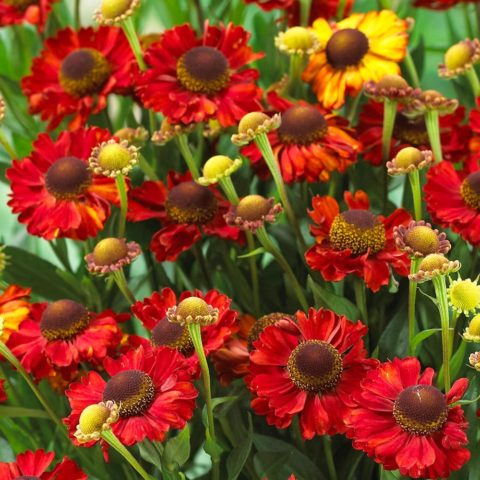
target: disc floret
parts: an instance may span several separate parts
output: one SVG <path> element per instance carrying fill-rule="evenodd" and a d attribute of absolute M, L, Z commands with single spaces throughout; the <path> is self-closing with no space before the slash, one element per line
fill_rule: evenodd
<path fill-rule="evenodd" d="M 116 177 L 120 175 L 127 175 L 130 171 L 138 162 L 138 147 L 129 144 L 126 140 L 118 141 L 111 139 L 93 148 L 89 161 L 90 168 L 97 174 L 109 177 Z"/>
<path fill-rule="evenodd" d="M 167 317 L 170 322 L 185 325 L 197 324 L 203 326 L 211 325 L 217 321 L 219 312 L 218 308 L 214 308 L 202 299 L 198 297 L 187 297 L 176 306 L 169 308 L 167 312 Z"/>
<path fill-rule="evenodd" d="M 431 280 L 437 277 L 447 275 L 459 270 L 461 266 L 459 260 L 451 261 L 441 253 L 433 253 L 424 257 L 421 261 L 417 272 L 408 276 L 410 280 L 420 283 Z"/>
<path fill-rule="evenodd" d="M 276 114 L 271 117 L 262 112 L 250 112 L 241 119 L 238 126 L 238 133 L 231 136 L 232 143 L 238 146 L 242 146 L 247 144 L 254 140 L 258 136 L 279 128 L 281 122 L 281 118 L 279 114 Z"/>
<path fill-rule="evenodd" d="M 432 150 L 420 150 L 414 147 L 406 147 L 399 151 L 393 160 L 387 162 L 386 165 L 389 175 L 405 175 L 428 167 L 434 162 Z"/>
<path fill-rule="evenodd" d="M 136 9 L 140 5 L 140 0 L 103 0 L 100 7 L 94 11 L 94 20 L 101 25 L 107 25 L 109 26 L 120 23 L 131 17 Z"/>
<path fill-rule="evenodd" d="M 93 441 L 98 441 L 101 437 L 103 431 L 111 429 L 111 425 L 117 421 L 119 417 L 119 406 L 111 401 L 88 405 L 82 412 L 79 419 L 79 423 L 74 434 L 79 443 L 85 443 Z"/>
<path fill-rule="evenodd" d="M 197 182 L 201 185 L 206 186 L 217 183 L 223 178 L 230 176 L 242 166 L 242 159 L 231 159 L 230 157 L 223 155 L 215 155 L 207 160 L 203 167 L 203 176 L 197 179 Z"/>

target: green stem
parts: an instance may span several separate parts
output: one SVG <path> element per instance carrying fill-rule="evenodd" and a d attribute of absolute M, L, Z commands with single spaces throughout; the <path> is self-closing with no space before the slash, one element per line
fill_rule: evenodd
<path fill-rule="evenodd" d="M 176 137 L 177 144 L 190 172 L 191 172 L 193 178 L 196 179 L 200 176 L 198 168 L 195 161 L 188 144 L 188 137 L 182 133 Z"/>
<path fill-rule="evenodd" d="M 465 21 L 465 25 L 467 33 L 468 38 L 475 38 L 475 36 L 473 26 L 471 20 L 471 15 L 469 11 L 469 5 L 466 3 L 462 3 L 464 17 Z"/>
<path fill-rule="evenodd" d="M 427 110 L 425 113 L 425 121 L 429 139 L 430 143 L 434 156 L 435 161 L 439 162 L 443 160 L 441 143 L 440 138 L 439 119 L 438 110 Z"/>
<path fill-rule="evenodd" d="M 382 143 L 382 156 L 383 164 L 385 164 L 390 158 L 391 143 L 397 110 L 397 102 L 393 100 L 386 99 L 384 103 L 384 116 L 383 120 Z"/>
<path fill-rule="evenodd" d="M 322 439 L 324 448 L 328 471 L 330 480 L 336 480 L 338 479 L 333 456 L 331 444 L 331 437 L 323 434 Z"/>
<path fill-rule="evenodd" d="M 298 300 L 303 310 L 307 312 L 309 307 L 306 298 L 300 285 L 288 262 L 282 254 L 271 241 L 264 227 L 260 227 L 256 232 L 256 235 L 265 250 L 272 254 L 273 256 L 284 271 L 289 279 L 292 285 Z"/>
<path fill-rule="evenodd" d="M 340 0 L 337 7 L 336 16 L 337 21 L 339 21 L 343 19 L 345 10 L 346 2 L 346 0 Z"/>
<path fill-rule="evenodd" d="M 458 319 L 460 315 L 459 311 L 454 310 L 452 314 L 451 325 L 451 330 L 449 350 L 450 354 L 451 355 L 453 351 L 454 340 L 455 336 L 455 332 L 457 324 Z"/>
<path fill-rule="evenodd" d="M 301 73 L 303 69 L 303 56 L 298 54 L 294 54 L 290 56 L 289 74 L 287 90 L 288 93 L 296 99 L 301 93 L 301 86 L 302 84 L 300 80 Z"/>
<path fill-rule="evenodd" d="M 238 204 L 240 200 L 230 176 L 226 176 L 224 177 L 219 179 L 219 183 L 227 198 L 230 202 L 233 206 L 234 205 Z"/>
<path fill-rule="evenodd" d="M 480 96 L 480 82 L 475 70 L 473 66 L 472 67 L 467 69 L 466 71 L 466 75 L 469 82 L 471 86 L 472 92 L 475 99 L 479 96 Z"/>
<path fill-rule="evenodd" d="M 128 40 L 137 62 L 140 70 L 145 71 L 147 68 L 146 64 L 143 58 L 143 54 L 138 37 L 136 33 L 134 24 L 131 17 L 129 17 L 123 21 L 121 25 L 124 32 Z"/>
<path fill-rule="evenodd" d="M 407 175 L 409 179 L 412 192 L 413 201 L 414 205 L 414 212 L 415 220 L 419 222 L 422 218 L 422 203 L 421 188 L 419 170 L 414 170 Z"/>
<path fill-rule="evenodd" d="M 408 328 L 409 350 L 409 355 L 415 355 L 415 350 L 413 347 L 412 342 L 415 335 L 416 324 L 415 315 L 415 309 L 417 289 L 417 282 L 409 281 L 408 306 Z M 420 259 L 416 258 L 411 258 L 410 274 L 414 274 L 417 272 Z"/>
<path fill-rule="evenodd" d="M 363 96 L 362 92 L 360 92 L 351 100 L 347 108 L 347 118 L 352 127 L 356 118 L 358 109 L 360 105 L 362 96 Z"/>
<path fill-rule="evenodd" d="M 411 83 L 415 88 L 420 88 L 420 81 L 418 73 L 415 64 L 411 55 L 410 51 L 407 49 L 406 55 L 403 61 L 406 69 L 409 75 Z"/>
<path fill-rule="evenodd" d="M 306 251 L 307 247 L 301 232 L 296 216 L 289 200 L 284 182 L 277 162 L 266 134 L 261 134 L 255 137 L 255 142 L 262 154 L 273 178 L 288 219 L 297 237 L 301 250 L 302 255 Z"/>
<path fill-rule="evenodd" d="M 362 279 L 358 277 L 354 277 L 354 291 L 357 308 L 359 309 L 363 322 L 368 325 L 368 310 L 367 306 L 365 285 Z"/>
<path fill-rule="evenodd" d="M 445 277 L 443 274 L 433 278 L 433 281 L 441 320 L 442 338 L 443 375 L 445 392 L 449 391 L 451 386 L 450 373 L 450 330 L 449 312 L 447 300 L 447 293 Z"/>
<path fill-rule="evenodd" d="M 205 394 L 205 400 L 207 413 L 208 425 L 206 432 L 207 439 L 216 442 L 215 426 L 214 424 L 213 409 L 209 368 L 203 347 L 201 335 L 201 328 L 199 324 L 188 324 L 188 330 L 200 363 Z M 214 454 L 210 453 L 212 461 L 212 478 L 215 480 L 219 480 L 219 464 L 220 458 Z"/>
<path fill-rule="evenodd" d="M 0 144 L 5 150 L 9 156 L 13 159 L 17 158 L 17 155 L 14 149 L 10 144 L 7 138 L 1 129 L 0 130 Z"/>
<path fill-rule="evenodd" d="M 143 468 L 136 459 L 124 445 L 120 441 L 111 430 L 106 430 L 102 432 L 102 438 L 124 458 L 136 471 L 144 480 L 151 480 L 151 478 L 147 472 Z"/>
<path fill-rule="evenodd" d="M 80 27 L 80 0 L 75 0 L 74 5 L 74 22 L 75 28 L 77 31 Z"/>
<path fill-rule="evenodd" d="M 139 165 L 142 170 L 150 180 L 156 181 L 160 180 L 159 179 L 156 173 L 153 168 L 148 162 L 143 155 L 139 154 Z"/>
<path fill-rule="evenodd" d="M 136 300 L 133 294 L 129 289 L 125 275 L 122 269 L 114 271 L 112 275 L 118 287 L 125 298 L 130 305 L 133 305 L 136 301 Z"/>
<path fill-rule="evenodd" d="M 303 26 L 308 26 L 309 22 L 310 12 L 312 0 L 301 0 L 299 1 L 300 5 L 300 25 Z"/>
<path fill-rule="evenodd" d="M 124 174 L 119 174 L 116 178 L 116 184 L 118 192 L 120 199 L 120 215 L 118 227 L 118 237 L 122 239 L 125 235 L 126 225 L 126 219 L 128 208 L 128 202 L 127 189 Z"/>

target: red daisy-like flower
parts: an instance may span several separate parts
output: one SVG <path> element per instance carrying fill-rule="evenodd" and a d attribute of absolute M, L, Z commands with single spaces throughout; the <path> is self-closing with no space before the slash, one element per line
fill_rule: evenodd
<path fill-rule="evenodd" d="M 137 81 L 137 92 L 145 106 L 161 112 L 174 124 L 182 123 L 187 124 L 207 121 L 214 118 L 224 127 L 235 125 L 247 112 L 261 110 L 261 90 L 254 84 L 259 75 L 257 70 L 243 67 L 247 64 L 262 57 L 264 54 L 255 54 L 247 44 L 250 34 L 241 27 L 230 24 L 217 27 L 206 22 L 203 35 L 199 38 L 189 24 L 178 26 L 164 32 L 160 40 L 152 45 L 145 54 L 145 60 L 150 69 L 140 75 Z"/>
<path fill-rule="evenodd" d="M 15 285 L 9 285 L 0 295 L 0 315 L 3 320 L 3 328 L 0 337 L 1 342 L 6 343 L 12 332 L 16 331 L 23 320 L 25 320 L 29 314 L 31 305 L 28 300 L 31 290 L 30 288 L 25 288 Z"/>
<path fill-rule="evenodd" d="M 21 160 L 13 160 L 13 166 L 5 173 L 11 184 L 11 199 L 8 203 L 14 213 L 19 215 L 19 222 L 27 224 L 28 233 L 50 240 L 61 237 L 83 240 L 89 237 L 95 237 L 103 227 L 110 214 L 110 203 L 118 204 L 118 193 L 113 179 L 93 174 L 88 167 L 88 161 L 92 148 L 99 143 L 110 139 L 110 133 L 106 130 L 94 127 L 71 132 L 63 131 L 55 142 L 48 134 L 41 134 L 33 144 L 33 152 L 27 157 Z"/>
<path fill-rule="evenodd" d="M 251 353 L 250 375 L 245 380 L 255 397 L 251 403 L 256 413 L 267 416 L 267 422 L 281 428 L 287 428 L 294 417 L 297 413 L 303 438 L 310 439 L 317 435 L 331 435 L 346 432 L 345 419 L 353 405 L 351 396 L 359 387 L 361 381 L 368 369 L 377 364 L 375 360 L 366 359 L 367 352 L 364 346 L 362 338 L 367 332 L 367 327 L 360 322 L 353 323 L 329 310 L 311 308 L 308 314 L 297 312 L 295 321 L 288 319 L 283 319 L 265 329 L 254 343 L 254 349 Z"/>
<path fill-rule="evenodd" d="M 444 10 L 452 7 L 458 4 L 463 3 L 477 3 L 478 0 L 415 0 L 414 6 L 418 7 L 422 7 L 437 10 Z"/>
<path fill-rule="evenodd" d="M 437 479 L 449 477 L 450 473 L 461 468 L 470 458 L 470 452 L 465 446 L 467 442 L 466 430 L 468 426 L 461 407 L 451 405 L 461 399 L 468 385 L 468 380 L 464 378 L 457 380 L 446 395 L 432 385 L 434 370 L 428 367 L 422 374 L 420 363 L 416 358 L 410 357 L 381 364 L 377 369 L 370 371 L 361 383 L 361 389 L 354 393 L 354 400 L 358 405 L 350 414 L 348 436 L 353 439 L 354 448 L 364 451 L 387 470 L 399 469 L 401 474 L 413 478 Z"/>
<path fill-rule="evenodd" d="M 443 161 L 428 170 L 427 177 L 427 182 L 424 189 L 427 208 L 434 222 L 459 234 L 467 241 L 475 246 L 480 245 L 480 157 L 475 157 L 466 162 L 462 170 L 456 170 L 452 164 Z"/>
<path fill-rule="evenodd" d="M 335 171 L 344 172 L 348 166 L 356 161 L 357 153 L 362 146 L 354 137 L 354 131 L 348 127 L 348 122 L 341 117 L 327 112 L 318 105 L 314 106 L 303 101 L 293 102 L 282 98 L 275 92 L 270 92 L 268 96 L 269 103 L 274 109 L 282 114 L 280 127 L 268 133 L 268 138 L 280 167 L 283 178 L 288 183 L 304 181 L 312 182 L 325 181 L 329 180 L 331 172 Z M 242 154 L 249 158 L 255 170 L 264 178 L 270 173 L 256 144 L 252 142 L 241 150 Z"/>
<path fill-rule="evenodd" d="M 384 108 L 383 104 L 370 100 L 362 108 L 357 129 L 359 134 L 359 139 L 362 143 L 364 148 L 364 159 L 376 166 L 382 165 L 382 137 Z M 471 134 L 471 130 L 468 125 L 458 125 L 463 121 L 465 113 L 465 107 L 459 107 L 454 113 L 446 115 L 440 117 L 440 132 L 443 156 L 447 161 L 458 162 L 464 160 L 468 153 L 468 145 Z M 390 158 L 394 158 L 398 151 L 408 146 L 413 146 L 422 150 L 431 150 L 428 134 L 423 116 L 415 119 L 409 118 L 401 112 L 401 106 L 399 106 L 395 121 L 391 147 Z"/>
<path fill-rule="evenodd" d="M 83 28 L 77 32 L 69 28 L 59 31 L 55 37 L 47 40 L 40 56 L 33 61 L 31 75 L 23 78 L 21 83 L 24 94 L 28 97 L 31 114 L 41 114 L 42 120 L 49 121 L 48 128 L 55 129 L 66 116 L 74 115 L 69 124 L 69 129 L 73 130 L 85 125 L 90 114 L 99 112 L 106 107 L 108 95 L 112 93 L 121 94 L 129 93 L 132 87 L 132 76 L 135 66 L 134 57 L 128 42 L 121 29 L 113 27 L 100 27 L 99 29 Z"/>
<path fill-rule="evenodd" d="M 106 382 L 97 372 L 92 371 L 78 383 L 73 383 L 66 393 L 72 409 L 70 416 L 64 420 L 73 436 L 80 416 L 86 406 L 102 402 L 113 401 L 119 406 L 120 419 L 112 425 L 113 432 L 124 445 L 132 445 L 147 438 L 153 441 L 162 441 L 170 428 L 182 429 L 192 416 L 196 398 L 198 393 L 192 383 L 192 379 L 184 357 L 176 351 L 170 348 L 146 349 L 140 347 L 136 350 L 131 350 L 116 360 L 107 357 L 103 363 L 109 378 Z"/>
<path fill-rule="evenodd" d="M 42 450 L 37 450 L 34 452 L 30 450 L 18 455 L 15 462 L 4 462 L 0 463 L 0 478 L 3 480 L 33 479 L 46 480 L 87 480 L 87 475 L 79 469 L 75 462 L 66 457 L 49 472 L 46 471 L 53 461 L 55 456 L 54 452 L 46 452 Z"/>
<path fill-rule="evenodd" d="M 329 196 L 315 196 L 312 200 L 313 210 L 308 212 L 315 224 L 310 226 L 311 234 L 315 236 L 316 242 L 305 254 L 308 265 L 321 273 L 326 281 L 340 281 L 349 274 L 353 274 L 363 279 L 367 287 L 376 293 L 383 285 L 388 285 L 392 268 L 400 275 L 405 276 L 409 273 L 410 261 L 407 255 L 397 249 L 393 236 L 393 227 L 399 225 L 407 225 L 412 218 L 405 209 L 397 209 L 387 218 L 373 214 L 369 209 L 370 205 L 367 194 L 360 190 L 353 195 L 349 192 L 345 192 L 344 199 L 349 209 L 341 213 L 337 201 Z"/>
<path fill-rule="evenodd" d="M 187 359 L 186 364 L 190 366 L 192 374 L 198 372 L 198 359 L 191 339 L 186 326 L 171 322 L 166 318 L 167 309 L 174 307 L 184 299 L 190 297 L 200 297 L 210 306 L 218 309 L 218 320 L 210 325 L 201 327 L 202 340 L 204 351 L 207 356 L 222 347 L 227 339 L 239 329 L 236 323 L 238 313 L 230 308 L 231 300 L 225 295 L 215 290 L 211 290 L 204 294 L 198 290 L 192 292 L 186 291 L 181 294 L 178 299 L 171 288 L 165 288 L 160 292 L 155 292 L 149 297 L 135 303 L 132 307 L 132 311 L 135 315 L 151 333 L 151 342 L 154 347 L 169 347 L 177 350 Z"/>
<path fill-rule="evenodd" d="M 9 25 L 20 24 L 26 21 L 31 24 L 36 25 L 39 31 L 42 32 L 44 28 L 48 15 L 52 8 L 52 4 L 58 0 L 0 0 L 0 27 Z"/>
<path fill-rule="evenodd" d="M 117 322 L 125 321 L 129 315 L 116 315 L 111 309 L 98 314 L 91 313 L 82 305 L 71 300 L 59 300 L 50 304 L 43 303 L 33 304 L 30 317 L 23 321 L 18 331 L 11 334 L 8 345 L 13 354 L 19 358 L 24 368 L 38 379 L 53 375 L 55 370 L 63 373 L 67 377 L 76 370 L 80 362 L 89 362 L 94 365 L 100 365 L 106 356 L 113 353 L 122 339 L 122 333 L 118 326 Z"/>
<path fill-rule="evenodd" d="M 129 192 L 129 205 L 128 220 L 134 222 L 142 221 L 150 219 L 158 219 L 164 226 L 152 236 L 150 247 L 159 262 L 168 261 L 175 261 L 181 253 L 189 249 L 202 238 L 202 231 L 207 235 L 217 236 L 229 240 L 243 242 L 244 237 L 239 228 L 229 226 L 225 223 L 224 216 L 230 209 L 230 203 L 224 199 L 218 190 L 213 186 L 205 187 L 193 182 L 190 173 L 182 175 L 171 171 L 168 176 L 167 187 L 160 181 L 148 181 Z"/>

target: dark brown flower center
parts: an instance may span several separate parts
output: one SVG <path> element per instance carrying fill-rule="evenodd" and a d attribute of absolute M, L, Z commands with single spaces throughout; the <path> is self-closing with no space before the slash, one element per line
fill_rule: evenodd
<path fill-rule="evenodd" d="M 83 331 L 89 323 L 89 314 L 86 308 L 82 305 L 71 300 L 66 299 L 64 300 L 59 300 L 48 305 L 43 314 L 40 323 L 40 329 L 42 334 L 47 340 L 51 341 L 59 339 L 66 340 L 71 338 Z"/>
<path fill-rule="evenodd" d="M 436 388 L 430 385 L 416 385 L 404 389 L 395 400 L 393 413 L 396 421 L 405 431 L 418 435 L 428 435 L 440 429 L 446 421 L 448 413 L 447 403 L 444 394 Z"/>
<path fill-rule="evenodd" d="M 21 11 L 22 11 L 26 10 L 29 6 L 40 3 L 39 2 L 39 0 L 5 0 L 4 3 L 13 7 Z M 36 477 L 31 477 L 34 478 L 38 478 Z"/>
<path fill-rule="evenodd" d="M 317 108 L 310 106 L 293 106 L 286 110 L 282 115 L 282 120 L 278 132 L 280 139 L 285 143 L 290 143 L 304 145 L 310 144 L 323 138 L 327 132 L 328 127 L 326 119 Z"/>
<path fill-rule="evenodd" d="M 193 343 L 189 334 L 188 328 L 177 323 L 170 322 L 165 316 L 154 328 L 151 333 L 151 340 L 153 345 L 157 347 L 160 346 L 167 346 L 175 349 L 187 356 L 193 352 Z"/>
<path fill-rule="evenodd" d="M 64 157 L 55 161 L 49 168 L 45 177 L 46 187 L 49 192 L 59 200 L 70 200 L 75 198 L 82 194 L 87 189 L 91 182 L 91 175 L 86 162 L 76 157 Z"/>
<path fill-rule="evenodd" d="M 386 241 L 385 227 L 381 221 L 374 214 L 367 210 L 356 209 L 352 209 L 339 214 L 335 218 L 330 229 L 329 239 L 334 248 L 341 250 L 350 249 L 352 254 L 357 255 L 363 254 L 369 251 L 373 254 L 383 249 Z"/>
<path fill-rule="evenodd" d="M 479 171 L 472 173 L 466 177 L 461 186 L 461 194 L 466 204 L 471 207 L 475 209 L 480 210 L 480 169 Z"/>
<path fill-rule="evenodd" d="M 111 74 L 111 67 L 108 61 L 98 50 L 89 48 L 84 48 L 73 51 L 65 57 L 61 65 L 59 77 L 60 83 L 63 89 L 72 96 L 79 97 L 99 93 Z"/>
<path fill-rule="evenodd" d="M 272 206 L 270 201 L 264 197 L 260 195 L 253 194 L 242 198 L 236 208 L 236 215 L 241 218 L 245 220 L 252 221 L 259 221 L 267 215 L 270 211 Z"/>
<path fill-rule="evenodd" d="M 247 343 L 249 351 L 253 349 L 253 344 L 260 336 L 264 329 L 269 326 L 273 325 L 279 320 L 283 318 L 292 318 L 290 315 L 278 312 L 273 312 L 275 313 L 268 314 L 261 317 L 256 320 L 251 329 L 248 336 Z"/>
<path fill-rule="evenodd" d="M 336 69 L 342 69 L 349 66 L 357 65 L 368 51 L 369 47 L 369 42 L 365 34 L 358 30 L 348 28 L 346 29 L 339 30 L 333 34 L 327 43 L 326 48 L 326 53 L 327 59 L 331 66 Z"/>
<path fill-rule="evenodd" d="M 343 369 L 343 363 L 342 358 L 338 350 L 328 343 L 317 340 L 308 340 L 299 344 L 291 353 L 288 361 L 287 368 L 290 377 L 297 387 L 303 390 L 313 392 L 326 392 L 332 390 L 337 384 L 341 376 Z"/>
<path fill-rule="evenodd" d="M 229 81 L 228 60 L 220 50 L 206 46 L 200 46 L 193 48 L 184 54 L 177 62 L 177 74 L 179 81 L 183 87 L 190 91 L 195 92 L 209 94 L 215 94 L 227 86 Z"/>
<path fill-rule="evenodd" d="M 188 182 L 183 182 L 177 185 L 170 190 L 166 203 L 166 211 L 170 217 L 180 223 L 197 224 L 205 224 L 213 218 L 217 210 L 217 202 L 211 190 L 192 181 Z"/>
<path fill-rule="evenodd" d="M 425 145 L 429 145 L 429 140 L 424 118 L 420 117 L 415 119 L 410 119 L 401 113 L 397 113 L 395 121 L 393 136 L 402 143 L 406 143 L 416 147 Z"/>
<path fill-rule="evenodd" d="M 155 395 L 155 388 L 152 379 L 144 371 L 132 369 L 123 371 L 116 374 L 107 382 L 103 395 L 103 402 L 113 401 L 120 406 L 119 412 L 121 417 L 128 417 L 142 414 L 149 407 L 153 400 Z"/>

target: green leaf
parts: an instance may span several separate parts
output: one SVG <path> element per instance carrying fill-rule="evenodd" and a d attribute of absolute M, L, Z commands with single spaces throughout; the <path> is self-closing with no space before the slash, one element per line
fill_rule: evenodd
<path fill-rule="evenodd" d="M 450 376 L 452 380 L 457 376 L 465 360 L 466 342 L 462 341 L 454 355 L 450 359 Z M 443 386 L 444 380 L 444 371 L 443 364 L 439 371 L 437 381 L 437 385 Z"/>
<path fill-rule="evenodd" d="M 248 415 L 248 432 L 243 436 L 243 440 L 231 451 L 227 459 L 226 463 L 228 475 L 228 480 L 236 480 L 240 474 L 248 458 L 253 442 L 253 427 L 250 412 Z"/>
<path fill-rule="evenodd" d="M 190 454 L 190 432 L 188 423 L 185 428 L 181 431 L 174 437 L 168 440 L 165 446 L 164 455 L 164 461 L 167 466 L 174 465 L 182 466 L 189 458 Z"/>
<path fill-rule="evenodd" d="M 206 440 L 204 444 L 204 449 L 207 454 L 208 454 L 213 458 L 219 458 L 225 450 L 225 449 L 219 442 L 215 441 L 212 439 L 208 430 L 206 430 Z"/>
<path fill-rule="evenodd" d="M 360 314 L 358 308 L 351 302 L 347 298 L 339 296 L 321 287 L 309 276 L 307 281 L 307 285 L 309 289 L 313 294 L 316 304 L 332 310 L 338 314 L 346 316 L 349 319 L 354 321 L 360 318 Z"/>
<path fill-rule="evenodd" d="M 138 443 L 139 452 L 141 457 L 146 461 L 155 466 L 161 471 L 162 467 L 160 452 L 156 449 L 153 443 L 147 440 Z"/>
<path fill-rule="evenodd" d="M 255 249 L 246 254 L 244 254 L 236 257 L 240 259 L 247 258 L 259 255 L 265 253 L 266 251 L 263 247 L 259 247 Z"/>
<path fill-rule="evenodd" d="M 413 339 L 412 340 L 412 349 L 415 350 L 415 349 L 419 344 L 432 335 L 437 332 L 441 332 L 441 328 L 434 328 L 430 329 L 427 329 L 422 331 L 415 335 Z"/>
<path fill-rule="evenodd" d="M 226 396 L 222 397 L 217 397 L 212 399 L 212 411 L 216 409 L 215 408 L 224 403 L 232 401 L 232 402 L 237 400 L 239 398 L 236 396 Z M 208 417 L 207 412 L 206 405 L 205 405 L 202 412 L 202 421 L 206 429 L 208 426 Z"/>
<path fill-rule="evenodd" d="M 13 406 L 0 406 L 0 417 L 8 417 L 12 418 L 19 417 L 42 418 L 50 418 L 49 416 L 45 411 L 41 410 L 25 408 Z"/>

